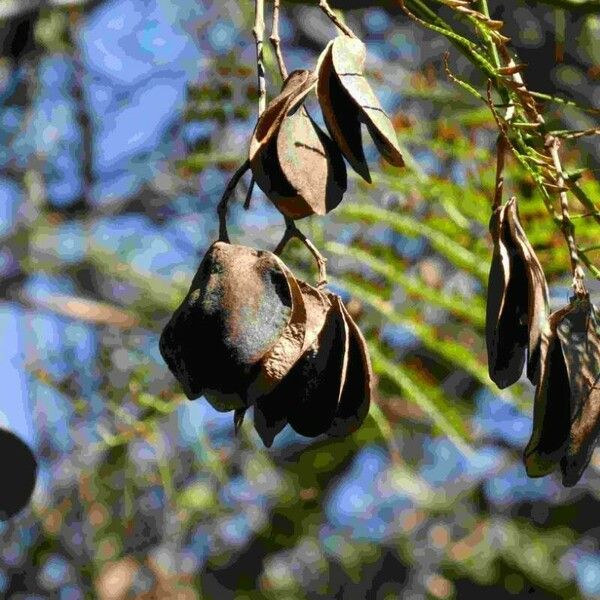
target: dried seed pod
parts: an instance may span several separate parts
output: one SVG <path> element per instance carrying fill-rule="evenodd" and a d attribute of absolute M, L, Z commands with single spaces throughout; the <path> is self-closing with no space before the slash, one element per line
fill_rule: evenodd
<path fill-rule="evenodd" d="M 287 416 L 301 389 L 293 389 L 294 385 L 303 385 L 291 376 L 289 383 L 285 380 L 270 393 L 263 396 L 256 401 L 254 409 L 254 426 L 266 447 L 270 447 L 276 435 L 284 428 L 288 421 Z M 312 347 L 323 328 L 328 313 L 331 309 L 331 302 L 327 296 L 303 281 L 297 281 L 303 296 L 306 315 L 305 340 L 302 350 L 302 355 Z"/>
<path fill-rule="evenodd" d="M 365 124 L 379 151 L 390 164 L 401 167 L 404 163 L 398 144 L 393 124 L 383 109 L 364 75 L 364 65 L 366 57 L 366 46 L 358 39 L 345 36 L 340 36 L 330 42 L 319 59 L 317 70 L 318 74 L 317 94 L 328 130 L 353 169 L 367 181 L 371 182 L 369 170 L 364 154 L 361 135 L 361 123 Z"/>
<path fill-rule="evenodd" d="M 217 410 L 231 410 L 246 406 L 246 391 L 251 382 L 259 376 L 265 355 L 274 348 L 291 323 L 295 325 L 293 293 L 283 263 L 272 253 L 216 241 L 208 250 L 191 285 L 189 292 L 164 329 L 160 341 L 160 351 L 165 361 L 182 386 L 188 398 L 193 399 L 204 394 Z"/>
<path fill-rule="evenodd" d="M 269 103 L 260 118 L 255 129 L 251 142 L 249 154 L 249 161 L 253 160 L 258 152 L 268 144 L 277 132 L 287 114 L 299 106 L 307 95 L 315 87 L 317 78 L 313 72 L 306 70 L 298 70 L 291 72 L 283 85 L 280 94 Z"/>
<path fill-rule="evenodd" d="M 518 381 L 527 360 L 527 376 L 535 384 L 539 378 L 541 329 L 548 313 L 548 292 L 544 273 L 520 223 L 516 199 L 512 197 L 507 204 L 496 209 L 490 221 L 490 228 L 494 243 L 494 252 L 489 273 L 486 318 L 486 338 L 490 378 L 502 389 Z"/>
<path fill-rule="evenodd" d="M 554 470 L 564 453 L 565 447 L 568 441 L 571 416 L 570 391 L 567 368 L 557 329 L 561 321 L 572 309 L 568 306 L 551 314 L 542 332 L 540 350 L 540 378 L 536 388 L 533 421 L 533 431 L 529 442 L 524 452 L 524 460 L 527 473 L 530 477 L 542 477 Z"/>
<path fill-rule="evenodd" d="M 22 510 L 30 501 L 35 485 L 37 474 L 37 462 L 30 448 L 15 434 L 0 427 L 0 454 L 3 458 L 2 465 L 0 471 L 3 483 L 0 495 L 0 521 L 8 520 Z"/>
<path fill-rule="evenodd" d="M 323 215 L 332 210 L 340 203 L 347 186 L 346 168 L 341 153 L 335 144 L 314 122 L 302 106 L 293 112 L 287 112 L 281 115 L 270 128 L 262 143 L 258 142 L 257 133 L 262 127 L 263 116 L 259 121 L 250 148 L 251 167 L 256 183 L 283 214 L 293 219 L 299 219 L 314 214 Z"/>
<path fill-rule="evenodd" d="M 331 426 L 337 410 L 346 375 L 348 360 L 348 327 L 345 321 L 341 306 L 341 302 L 337 296 L 329 295 L 329 306 L 320 300 L 314 306 L 313 314 L 315 326 L 310 329 L 318 332 L 301 357 L 283 380 L 274 390 L 270 396 L 259 400 L 255 406 L 255 426 L 265 445 L 270 446 L 276 434 L 289 422 L 293 429 L 302 435 L 314 437 L 326 432 Z M 323 309 L 327 308 L 324 316 Z"/>
<path fill-rule="evenodd" d="M 247 404 L 252 405 L 259 398 L 270 392 L 283 378 L 300 357 L 304 349 L 307 325 L 307 313 L 302 291 L 296 279 L 286 266 L 282 264 L 283 270 L 286 277 L 292 298 L 292 312 L 289 322 L 275 344 L 263 357 L 260 362 L 260 369 L 257 376 L 248 387 L 247 394 Z"/>
<path fill-rule="evenodd" d="M 569 385 L 572 420 L 569 433 L 569 441 L 561 463 L 564 486 L 573 486 L 578 482 L 589 462 L 600 433 L 600 314 L 587 297 L 572 300 L 571 309 L 560 322 L 557 328 L 557 334 L 561 344 Z"/>
<path fill-rule="evenodd" d="M 372 380 L 372 369 L 366 341 L 358 327 L 343 304 L 340 303 L 344 317 L 348 326 L 349 335 L 348 360 L 346 375 L 338 407 L 331 426 L 327 433 L 332 436 L 345 436 L 357 430 L 362 424 L 368 413 L 370 404 Z"/>

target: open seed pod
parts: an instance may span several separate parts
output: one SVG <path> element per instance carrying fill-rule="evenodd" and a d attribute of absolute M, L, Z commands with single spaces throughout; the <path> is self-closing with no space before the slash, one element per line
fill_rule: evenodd
<path fill-rule="evenodd" d="M 303 282 L 299 282 L 307 309 L 307 323 L 304 353 L 285 378 L 273 391 L 256 402 L 254 410 L 254 421 L 255 427 L 265 445 L 270 447 L 276 435 L 289 423 L 298 433 L 312 438 L 323 433 L 334 436 L 345 436 L 359 428 L 368 413 L 370 402 L 372 374 L 366 343 L 360 331 L 337 296 L 320 292 Z"/>
<path fill-rule="evenodd" d="M 249 155 L 251 167 L 256 183 L 283 214 L 293 219 L 299 219 L 314 214 L 323 215 L 332 210 L 340 203 L 347 186 L 346 168 L 341 154 L 335 143 L 314 123 L 301 103 L 316 81 L 315 75 L 307 71 L 294 71 L 285 82 L 281 92 L 268 106 L 259 120 L 251 141 Z"/>
<path fill-rule="evenodd" d="M 364 65 L 366 57 L 366 47 L 359 39 L 340 36 L 330 42 L 320 56 L 317 68 L 318 74 L 317 94 L 327 127 L 331 135 L 354 170 L 367 181 L 371 182 L 368 166 L 364 154 L 361 133 L 361 123 L 365 124 L 379 151 L 390 164 L 401 167 L 404 163 L 398 144 L 393 124 L 381 106 L 376 96 L 364 75 Z"/>
<path fill-rule="evenodd" d="M 297 398 L 302 391 L 300 366 L 297 373 L 289 373 L 287 378 L 269 394 L 265 395 L 257 400 L 254 406 L 254 425 L 265 445 L 270 448 L 276 435 L 285 427 L 288 422 L 287 416 Z M 317 343 L 317 338 L 323 329 L 327 317 L 332 308 L 330 299 L 323 293 L 302 281 L 297 281 L 303 296 L 306 313 L 305 339 L 302 351 L 302 356 Z"/>
<path fill-rule="evenodd" d="M 561 462 L 564 486 L 573 486 L 578 482 L 589 462 L 600 433 L 600 316 L 597 308 L 586 298 L 572 300 L 570 310 L 559 323 L 557 329 L 567 373 L 570 396 L 571 422 L 567 447 Z"/>
<path fill-rule="evenodd" d="M 348 327 L 348 363 L 340 399 L 332 424 L 327 433 L 332 436 L 340 437 L 348 435 L 360 428 L 368 413 L 370 404 L 373 373 L 366 341 L 359 328 L 343 305 L 340 301 L 341 308 Z"/>
<path fill-rule="evenodd" d="M 547 475 L 555 469 L 563 455 L 568 440 L 571 417 L 571 398 L 568 374 L 562 345 L 557 330 L 561 322 L 571 311 L 571 306 L 567 306 L 551 314 L 542 332 L 540 350 L 540 378 L 536 388 L 534 407 L 532 435 L 524 452 L 524 460 L 527 473 L 530 477 L 539 477 Z"/>
<path fill-rule="evenodd" d="M 304 343 L 305 313 L 301 294 L 291 274 L 278 257 L 271 253 L 217 241 L 208 250 L 192 282 L 189 292 L 162 332 L 159 346 L 162 356 L 190 400 L 204 394 L 217 410 L 225 411 L 243 408 L 248 405 L 248 388 L 254 383 L 253 393 L 265 393 L 275 386 L 300 354 Z"/>
<path fill-rule="evenodd" d="M 489 274 L 486 317 L 486 338 L 489 375 L 499 388 L 504 388 L 516 382 L 520 377 L 527 360 L 527 375 L 534 385 L 539 379 L 541 330 L 548 314 L 548 291 L 544 273 L 520 223 L 516 199 L 512 197 L 505 205 L 497 208 L 489 222 L 494 244 L 494 251 Z"/>
<path fill-rule="evenodd" d="M 0 454 L 3 458 L 0 469 L 0 473 L 3 484 L 0 493 L 0 521 L 8 520 L 18 513 L 29 503 L 35 486 L 37 474 L 37 462 L 30 448 L 15 434 L 0 427 Z"/>

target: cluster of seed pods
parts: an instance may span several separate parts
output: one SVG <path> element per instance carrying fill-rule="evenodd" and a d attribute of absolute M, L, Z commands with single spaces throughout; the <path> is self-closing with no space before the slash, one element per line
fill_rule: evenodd
<path fill-rule="evenodd" d="M 516 199 L 512 198 L 494 211 L 490 222 L 494 251 L 489 275 L 486 322 L 486 337 L 490 378 L 502 389 L 519 380 L 526 364 L 528 378 L 536 386 L 532 435 L 524 453 L 526 471 L 530 477 L 540 477 L 551 473 L 560 465 L 564 486 L 573 486 L 578 482 L 589 462 L 600 433 L 600 315 L 587 294 L 572 297 L 568 305 L 549 314 L 548 289 L 542 268 L 520 222 Z"/>
<path fill-rule="evenodd" d="M 253 407 L 255 428 L 265 445 L 270 447 L 275 437 L 288 424 L 301 435 L 312 437 L 320 435 L 345 436 L 356 430 L 368 415 L 371 393 L 372 370 L 365 339 L 340 298 L 324 289 L 324 277 L 316 288 L 296 278 L 276 254 L 230 243 L 224 226 L 221 239 L 209 248 L 192 283 L 189 292 L 164 329 L 159 343 L 162 356 L 190 399 L 204 396 L 218 411 L 234 411 L 234 426 L 238 429 L 248 408 Z M 314 70 L 296 70 L 288 75 L 279 94 L 268 105 L 259 118 L 250 142 L 248 163 L 255 181 L 286 219 L 289 231 L 301 236 L 292 222 L 311 215 L 324 215 L 339 205 L 347 188 L 346 160 L 366 181 L 371 181 L 361 139 L 361 125 L 365 125 L 383 157 L 393 165 L 404 166 L 393 126 L 364 75 L 366 48 L 360 40 L 343 35 L 331 41 L 322 53 Z M 304 104 L 310 92 L 316 92 L 329 136 L 316 125 Z"/>
<path fill-rule="evenodd" d="M 161 355 L 191 400 L 203 396 L 218 411 L 233 411 L 236 428 L 240 425 L 246 410 L 253 405 L 255 428 L 266 446 L 271 446 L 275 437 L 288 423 L 300 434 L 311 437 L 323 434 L 341 436 L 349 434 L 360 426 L 369 411 L 372 373 L 365 340 L 339 297 L 296 279 L 283 262 L 274 253 L 216 241 L 204 257 L 187 295 L 164 329 L 160 341 Z"/>
<path fill-rule="evenodd" d="M 392 122 L 386 114 L 364 75 L 366 51 L 364 44 L 356 38 L 340 36 L 329 43 L 320 57 L 315 71 L 303 70 L 294 71 L 287 78 L 279 95 L 271 101 L 258 121 L 250 143 L 249 160 L 256 183 L 284 215 L 291 219 L 300 219 L 313 214 L 324 215 L 340 204 L 347 187 L 345 158 L 356 172 L 367 181 L 371 181 L 361 138 L 361 124 L 365 125 L 382 156 L 395 167 L 404 165 Z M 315 90 L 330 137 L 313 121 L 304 105 L 309 93 Z"/>

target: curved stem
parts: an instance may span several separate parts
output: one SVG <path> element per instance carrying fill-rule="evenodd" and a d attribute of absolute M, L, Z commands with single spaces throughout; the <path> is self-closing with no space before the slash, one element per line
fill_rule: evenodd
<path fill-rule="evenodd" d="M 226 220 L 229 200 L 238 183 L 242 177 L 250 167 L 250 161 L 246 160 L 235 172 L 232 176 L 225 189 L 217 208 L 219 219 L 219 240 L 230 244 L 229 236 L 227 230 Z"/>
<path fill-rule="evenodd" d="M 293 238 L 299 239 L 308 249 L 316 260 L 319 273 L 319 278 L 316 287 L 319 289 L 323 287 L 327 284 L 327 278 L 326 267 L 327 259 L 321 255 L 319 251 L 313 243 L 298 229 L 293 220 L 285 217 L 286 229 L 283 237 L 274 251 L 274 254 L 280 255 L 289 241 Z"/>
<path fill-rule="evenodd" d="M 330 6 L 327 0 L 319 0 L 319 6 L 322 10 L 334 24 L 335 26 L 347 36 L 353 38 L 357 38 L 356 34 L 343 22 L 341 21 Z"/>

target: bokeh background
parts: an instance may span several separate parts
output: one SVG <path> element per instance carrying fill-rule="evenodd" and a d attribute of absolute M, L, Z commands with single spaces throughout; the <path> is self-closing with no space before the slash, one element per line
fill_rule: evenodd
<path fill-rule="evenodd" d="M 203 400 L 187 402 L 158 354 L 158 335 L 182 297 L 205 250 L 216 237 L 216 204 L 232 170 L 244 159 L 257 108 L 252 2 L 248 0 L 111 0 L 83 3 L 0 0 L 2 54 L 0 73 L 0 420 L 32 444 L 40 464 L 39 480 L 30 507 L 0 527 L 0 597 L 39 600 L 325 598 L 389 600 L 393 598 L 600 598 L 600 455 L 596 454 L 579 486 L 566 491 L 555 476 L 530 481 L 525 474 L 520 455 L 530 435 L 533 389 L 525 380 L 501 394 L 488 379 L 483 334 L 485 289 L 492 247 L 487 230 L 494 178 L 496 130 L 489 109 L 447 79 L 442 56 L 450 50 L 450 69 L 482 91 L 486 84 L 470 63 L 439 36 L 410 22 L 393 3 L 349 2 L 345 18 L 367 43 L 369 79 L 396 126 L 409 166 L 403 170 L 385 167 L 369 145 L 374 183 L 369 187 L 352 176 L 345 202 L 329 217 L 299 224 L 328 257 L 332 288 L 343 297 L 368 337 L 378 382 L 372 410 L 362 430 L 345 440 L 302 438 L 286 428 L 269 451 L 263 448 L 249 418 L 235 439 L 231 413 L 217 413 Z M 584 108 L 547 101 L 544 113 L 556 129 L 597 127 L 600 98 L 600 7 L 594 2 L 514 2 L 489 3 L 528 69 L 524 74 L 532 89 L 571 100 Z M 519 195 L 525 228 L 549 276 L 553 309 L 569 301 L 568 251 L 528 174 L 509 160 L 506 193 Z M 335 31 L 316 4 L 283 1 L 280 30 L 288 68 L 310 68 Z M 242 206 L 249 180 L 244 178 L 229 214 L 234 241 L 271 249 L 283 233 L 283 219 L 257 189 L 248 212 Z M 564 142 L 566 169 L 578 169 L 580 189 L 600 204 L 598 136 Z M 572 197 L 577 237 L 592 262 L 600 263 L 598 222 Z M 284 259 L 311 282 L 317 273 L 303 247 L 291 244 Z M 265 46 L 270 97 L 280 85 L 271 51 Z M 598 281 L 588 278 L 594 301 L 600 300 Z M 309 107 L 317 122 L 321 118 L 313 99 Z M 198 338 L 199 353 L 212 351 Z"/>

